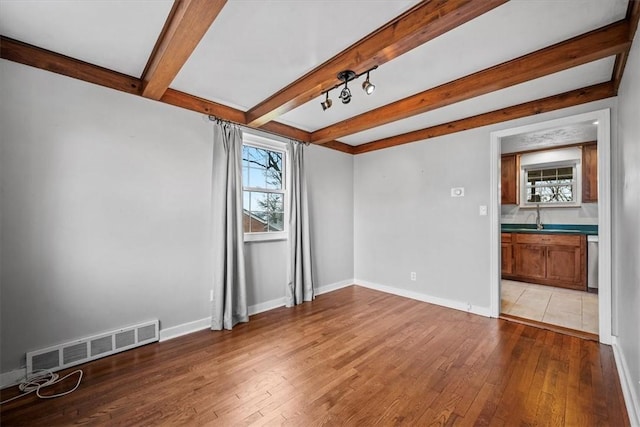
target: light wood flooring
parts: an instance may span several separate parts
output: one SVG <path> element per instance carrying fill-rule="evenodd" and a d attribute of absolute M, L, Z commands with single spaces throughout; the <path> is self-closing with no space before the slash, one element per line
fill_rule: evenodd
<path fill-rule="evenodd" d="M 224 425 L 355 425 L 360 426 L 383 425 L 480 425 L 629 426 L 611 348 L 598 343 L 529 326 L 465 313 L 359 287 L 353 286 L 319 296 L 316 300 L 291 309 L 281 308 L 253 316 L 250 322 L 224 332 L 203 331 L 132 350 L 83 365 L 85 377 L 78 391 L 61 398 L 42 401 L 31 395 L 0 407 L 0 423 L 4 426 L 29 425 Z M 16 387 L 2 391 L 3 400 L 17 393 Z"/>
<path fill-rule="evenodd" d="M 588 333 L 598 336 L 598 294 L 591 293 L 574 290 L 507 280 L 501 280 L 501 309 L 502 313 Z"/>

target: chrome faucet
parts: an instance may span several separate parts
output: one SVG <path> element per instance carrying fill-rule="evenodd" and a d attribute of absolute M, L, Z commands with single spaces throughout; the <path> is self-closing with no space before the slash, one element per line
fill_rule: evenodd
<path fill-rule="evenodd" d="M 540 205 L 538 204 L 536 204 L 536 229 L 539 231 L 543 229 L 543 225 L 541 221 L 540 212 Z"/>

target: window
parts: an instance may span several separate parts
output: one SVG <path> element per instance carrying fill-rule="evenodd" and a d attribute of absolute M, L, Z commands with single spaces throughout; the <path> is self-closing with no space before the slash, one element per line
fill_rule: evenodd
<path fill-rule="evenodd" d="M 578 196 L 576 167 L 575 163 L 569 164 L 541 167 L 534 164 L 524 168 L 524 184 L 523 188 L 525 205 L 539 204 L 576 205 L 579 203 Z"/>
<path fill-rule="evenodd" d="M 286 171 L 287 161 L 284 146 L 268 139 L 245 134 L 244 138 L 242 158 L 243 186 L 243 227 L 246 241 L 281 239 L 286 237 L 286 229 L 287 219 L 285 213 L 288 199 L 286 191 Z"/>

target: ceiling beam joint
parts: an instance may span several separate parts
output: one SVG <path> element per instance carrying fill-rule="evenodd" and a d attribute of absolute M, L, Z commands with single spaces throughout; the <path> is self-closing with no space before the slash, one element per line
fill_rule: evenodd
<path fill-rule="evenodd" d="M 247 124 L 253 127 L 258 127 L 288 112 L 318 96 L 335 85 L 337 81 L 336 75 L 343 70 L 352 70 L 358 74 L 375 66 L 381 65 L 507 2 L 509 0 L 440 0 L 438 1 L 423 1 L 409 10 L 362 39 L 254 107 L 247 112 Z"/>
<path fill-rule="evenodd" d="M 630 47 L 631 42 L 628 38 L 630 24 L 626 19 L 618 22 L 537 51 L 469 75 L 350 118 L 311 133 L 311 142 L 319 144 L 396 121 L 499 90 L 617 54 L 623 52 Z"/>
<path fill-rule="evenodd" d="M 161 99 L 165 92 L 195 49 L 226 3 L 226 0 L 176 0 L 149 59 L 142 77 L 143 85 L 142 96 L 157 100 Z"/>

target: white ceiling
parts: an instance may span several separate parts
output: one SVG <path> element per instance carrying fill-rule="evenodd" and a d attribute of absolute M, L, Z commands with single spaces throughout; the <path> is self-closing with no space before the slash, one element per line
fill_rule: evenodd
<path fill-rule="evenodd" d="M 418 1 L 414 0 L 384 1 L 327 1 L 237 0 L 228 2 L 170 87 L 246 111 L 260 102 L 400 14 Z"/>
<path fill-rule="evenodd" d="M 175 89 L 245 111 L 252 107 L 416 4 L 418 0 L 305 0 L 229 0 L 203 39 L 171 85 Z M 507 3 L 379 67 L 371 73 L 371 80 L 378 88 L 373 95 L 367 96 L 359 89 L 364 77 L 351 83 L 353 98 L 349 105 L 339 103 L 337 90 L 332 91 L 333 107 L 322 112 L 321 96 L 280 117 L 280 121 L 311 132 L 356 115 L 597 28 L 624 18 L 628 0 L 512 0 Z M 136 77 L 140 77 L 173 3 L 169 0 L 0 0 L 0 34 Z M 614 62 L 612 57 L 602 60 L 342 138 L 341 142 L 356 145 L 610 80 Z"/>
<path fill-rule="evenodd" d="M 172 0 L 135 1 L 131 0 L 0 0 L 0 34 L 27 43 L 132 76 L 139 77 L 142 73 L 173 4 Z"/>
<path fill-rule="evenodd" d="M 521 134 L 513 135 L 501 138 L 501 149 L 502 153 L 511 153 L 537 149 L 555 147 L 585 142 L 597 141 L 597 122 L 588 121 L 590 122 L 582 122 L 556 128 L 547 129 L 539 131 Z"/>

